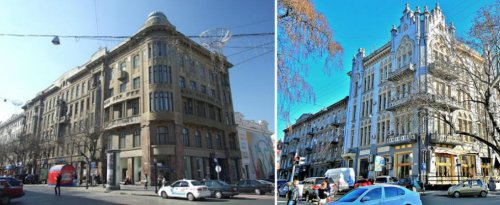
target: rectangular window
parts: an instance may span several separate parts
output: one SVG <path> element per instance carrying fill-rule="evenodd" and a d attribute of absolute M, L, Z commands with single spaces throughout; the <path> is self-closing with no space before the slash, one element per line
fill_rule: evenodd
<path fill-rule="evenodd" d="M 125 82 L 121 84 L 120 85 L 120 93 L 122 93 L 126 91 L 126 82 Z"/>
<path fill-rule="evenodd" d="M 108 98 L 114 96 L 114 89 L 113 88 L 109 88 L 108 93 Z"/>
<path fill-rule="evenodd" d="M 209 149 L 213 149 L 212 140 L 211 134 L 207 132 L 206 137 L 207 148 Z"/>
<path fill-rule="evenodd" d="M 200 147 L 202 146 L 201 141 L 201 136 L 199 130 L 196 130 L 195 133 L 195 145 L 196 147 Z"/>
<path fill-rule="evenodd" d="M 179 76 L 179 87 L 181 88 L 185 88 L 185 78 L 183 76 Z"/>
<path fill-rule="evenodd" d="M 182 132 L 183 138 L 183 145 L 187 147 L 190 146 L 189 137 L 189 132 L 187 128 L 183 128 Z"/>
<path fill-rule="evenodd" d="M 168 134 L 168 128 L 166 127 L 158 127 L 157 132 L 157 140 L 158 144 L 167 144 Z"/>
<path fill-rule="evenodd" d="M 140 133 L 140 129 L 136 129 L 134 132 L 133 141 L 133 146 L 136 147 L 140 147 L 141 145 Z"/>
<path fill-rule="evenodd" d="M 119 149 L 121 149 L 125 148 L 125 140 L 126 142 L 125 138 L 126 136 L 124 132 L 120 132 L 119 137 Z"/>
<path fill-rule="evenodd" d="M 141 61 L 140 63 L 139 55 L 135 55 L 133 58 L 133 67 L 134 69 L 139 68 Z"/>
<path fill-rule="evenodd" d="M 201 91 L 204 95 L 205 94 L 207 93 L 207 89 L 205 85 L 201 85 Z"/>
<path fill-rule="evenodd" d="M 140 87 L 140 77 L 137 77 L 133 79 L 133 89 L 139 89 Z"/>
<path fill-rule="evenodd" d="M 190 81 L 190 83 L 191 89 L 196 91 L 197 89 L 196 82 L 192 81 Z"/>
<path fill-rule="evenodd" d="M 110 149 L 112 149 L 112 135 L 108 135 L 107 138 L 107 147 L 108 151 Z"/>

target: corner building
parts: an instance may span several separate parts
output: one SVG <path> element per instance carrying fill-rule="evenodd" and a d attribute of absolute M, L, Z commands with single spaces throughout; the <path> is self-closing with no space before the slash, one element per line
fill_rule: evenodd
<path fill-rule="evenodd" d="M 447 25 L 441 8 L 437 5 L 430 12 L 425 5 L 422 12 L 418 6 L 413 12 L 407 4 L 398 26 L 393 26 L 390 41 L 369 55 L 361 48 L 352 60 L 352 70 L 348 74 L 351 79 L 344 144 L 343 157 L 345 166 L 354 168 L 357 177 L 368 178 L 384 175 L 388 175 L 400 178 L 418 178 L 426 184 L 435 185 L 449 185 L 468 178 L 482 178 L 498 174 L 492 173 L 493 163 L 498 164 L 499 158 L 493 154 L 489 154 L 486 146 L 469 137 L 452 134 L 449 126 L 435 117 L 444 111 L 458 121 L 456 127 L 461 130 L 474 131 L 484 137 L 486 128 L 480 111 L 466 103 L 466 94 L 460 92 L 450 81 L 455 82 L 459 80 L 463 71 L 457 70 L 452 66 L 439 64 L 438 60 L 447 54 L 442 48 L 448 46 L 442 37 L 454 37 L 455 28 L 452 23 Z M 379 170 L 375 169 L 375 156 L 383 157 L 386 164 Z M 469 53 L 466 57 L 481 63 L 482 57 L 476 53 Z"/>
<path fill-rule="evenodd" d="M 41 95 L 46 95 L 47 91 L 61 93 L 50 95 L 57 97 L 43 96 L 50 103 L 43 107 L 57 107 L 64 104 L 64 109 L 58 109 L 56 124 L 67 123 L 70 131 L 76 128 L 75 134 L 49 133 L 56 138 L 70 139 L 74 137 L 83 124 L 88 123 L 103 131 L 97 147 L 100 154 L 98 165 L 101 176 L 105 176 L 106 168 L 105 152 L 109 150 L 117 151 L 116 179 L 121 181 L 128 176 L 133 182 L 140 182 L 146 173 L 151 181 L 156 176 L 155 172 L 171 181 L 183 178 L 195 179 L 216 178 L 215 165 L 222 166 L 221 179 L 233 182 L 241 178 L 241 158 L 236 131 L 228 72 L 231 65 L 224 56 L 218 55 L 201 46 L 177 31 L 162 12 L 153 12 L 148 17 L 145 23 L 137 33 L 111 50 L 101 49 L 85 64 L 69 72 Z M 58 151 L 46 158 L 53 160 L 48 163 L 69 162 L 69 158 L 78 157 L 78 152 L 72 152 L 73 144 L 60 146 L 63 154 Z M 88 89 L 92 96 L 75 103 L 67 97 L 85 95 Z M 45 117 L 47 109 L 37 107 L 33 111 L 43 112 Z M 74 119 L 81 115 L 87 116 L 80 120 Z M 73 80 L 81 78 L 85 80 Z"/>

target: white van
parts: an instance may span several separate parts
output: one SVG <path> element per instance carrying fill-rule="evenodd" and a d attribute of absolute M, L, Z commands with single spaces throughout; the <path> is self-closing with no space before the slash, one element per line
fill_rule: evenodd
<path fill-rule="evenodd" d="M 337 168 L 333 169 L 330 169 L 325 172 L 324 176 L 332 179 L 337 186 L 338 187 L 338 191 L 345 191 L 350 189 L 354 187 L 354 182 L 355 176 L 353 168 Z"/>

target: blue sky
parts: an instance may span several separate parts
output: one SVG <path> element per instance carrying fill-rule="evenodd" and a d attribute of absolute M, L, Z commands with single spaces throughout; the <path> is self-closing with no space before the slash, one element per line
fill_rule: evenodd
<path fill-rule="evenodd" d="M 270 0 L 235 1 L 231 0 L 190 0 L 120 1 L 116 0 L 102 1 L 87 0 L 83 1 L 69 0 L 64 1 L 50 0 L 39 1 L 17 0 L 0 1 L 0 33 L 32 34 L 83 35 L 113 35 L 126 36 L 133 35 L 142 26 L 150 12 L 157 10 L 164 13 L 177 30 L 187 35 L 198 35 L 205 30 L 213 28 L 229 28 L 233 34 L 274 32 L 274 1 Z M 50 43 L 51 38 L 6 37 L 0 35 L 0 97 L 24 102 L 34 97 L 36 93 L 46 88 L 64 72 L 86 62 L 99 47 L 113 48 L 118 42 L 114 41 L 102 41 L 83 39 L 61 39 L 61 45 L 55 46 Z M 230 71 L 234 106 L 235 111 L 242 112 L 248 119 L 269 121 L 270 130 L 274 130 L 274 72 L 274 36 L 232 39 L 223 53 L 229 57 L 229 61 L 235 65 Z M 14 113 L 22 112 L 21 108 L 8 103 L 0 102 L 0 121 L 4 120 Z M 252 48 L 260 45 L 266 45 L 259 49 Z"/>
<path fill-rule="evenodd" d="M 290 112 L 290 123 L 278 117 L 278 127 L 277 131 L 279 140 L 283 138 L 283 130 L 293 123 L 304 113 L 314 113 L 343 98 L 348 95 L 350 82 L 346 73 L 351 70 L 351 60 L 359 48 L 365 48 L 368 55 L 369 54 L 390 40 L 390 31 L 393 25 L 399 25 L 399 20 L 405 7 L 405 3 L 409 3 L 412 11 L 419 5 L 421 12 L 426 4 L 430 10 L 435 7 L 436 1 L 398 1 L 394 0 L 384 1 L 360 1 L 338 0 L 334 1 L 320 0 L 315 0 L 315 8 L 325 15 L 333 32 L 334 39 L 342 45 L 344 49 L 342 60 L 343 64 L 342 68 L 331 68 L 333 73 L 329 76 L 322 72 L 322 63 L 316 63 L 310 59 L 309 63 L 310 67 L 307 79 L 311 83 L 317 98 L 315 103 L 300 103 L 293 107 Z M 478 9 L 495 1 L 445 0 L 441 0 L 439 4 L 445 16 L 447 23 L 454 22 L 457 36 L 465 36 Z"/>

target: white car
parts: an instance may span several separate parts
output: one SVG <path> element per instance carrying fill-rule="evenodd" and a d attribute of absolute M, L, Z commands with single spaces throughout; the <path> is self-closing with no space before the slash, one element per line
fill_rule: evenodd
<path fill-rule="evenodd" d="M 203 185 L 201 182 L 194 180 L 179 180 L 168 186 L 164 186 L 159 189 L 158 195 L 165 199 L 171 197 L 182 198 L 186 198 L 190 201 L 197 199 L 201 199 L 206 198 L 212 196 L 207 186 Z"/>
<path fill-rule="evenodd" d="M 336 201 L 334 202 L 328 203 L 328 205 L 348 205 L 352 204 L 375 205 L 422 205 L 419 193 L 414 192 L 407 189 L 398 185 L 382 184 L 377 185 L 365 186 L 357 188 L 351 191 Z"/>

